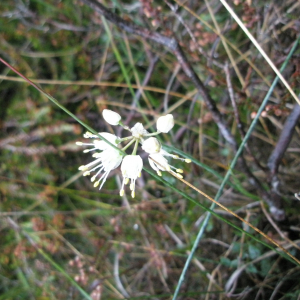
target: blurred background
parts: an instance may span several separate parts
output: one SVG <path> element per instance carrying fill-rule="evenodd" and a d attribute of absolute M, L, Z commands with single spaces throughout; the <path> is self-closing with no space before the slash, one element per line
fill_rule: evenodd
<path fill-rule="evenodd" d="M 204 217 L 206 211 L 145 172 L 137 181 L 136 198 L 118 196 L 122 175 L 119 169 L 112 171 L 101 191 L 94 187 L 89 178 L 82 177 L 78 167 L 91 161 L 91 154 L 84 154 L 75 141 L 85 141 L 82 136 L 86 129 L 4 65 L 0 64 L 0 299 L 171 299 Z M 120 113 L 124 123 L 130 127 L 141 121 L 150 133 L 156 131 L 155 122 L 159 116 L 172 113 L 176 124 L 169 134 L 160 135 L 160 140 L 170 152 L 179 150 L 195 160 L 190 164 L 171 159 L 171 164 L 184 170 L 184 179 L 214 198 L 236 152 L 216 123 L 214 114 L 174 53 L 170 49 L 146 36 L 140 36 L 123 31 L 117 23 L 113 24 L 85 3 L 75 0 L 15 0 L 0 2 L 0 57 L 41 87 L 81 120 L 98 132 L 109 132 L 124 137 L 127 133 L 104 122 L 101 112 L 106 108 Z M 240 145 L 276 75 L 256 48 L 219 1 L 139 0 L 100 0 L 102 4 L 115 15 L 148 30 L 151 36 L 157 33 L 177 40 L 188 62 L 203 83 L 203 88 L 215 104 L 236 144 Z M 300 205 L 294 194 L 299 192 L 299 131 L 297 104 L 280 81 L 272 91 L 271 96 L 243 152 L 243 158 L 248 170 L 238 164 L 223 191 L 220 202 L 282 245 L 288 246 L 292 255 L 299 257 L 297 246 L 292 247 L 291 239 L 298 243 L 300 228 Z M 299 299 L 299 267 L 218 218 L 212 216 L 185 277 L 177 299 Z M 299 1 L 286 1 L 235 0 L 227 1 L 279 69 L 299 36 Z M 295 93 L 299 93 L 299 51 L 295 50 L 288 62 L 283 74 Z M 164 171 L 163 179 L 206 207 L 212 203 Z M 227 212 L 218 207 L 214 210 L 222 218 L 228 220 L 260 240 L 265 240 Z M 285 127 L 291 137 L 279 145 L 278 140 Z M 280 158 L 274 166 L 272 153 Z M 148 169 L 147 156 L 141 153 Z"/>

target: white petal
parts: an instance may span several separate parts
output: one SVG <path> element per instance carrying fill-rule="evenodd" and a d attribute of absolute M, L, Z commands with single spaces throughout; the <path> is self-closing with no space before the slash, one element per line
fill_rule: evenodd
<path fill-rule="evenodd" d="M 163 171 L 170 170 L 170 167 L 168 163 L 167 159 L 166 159 L 159 153 L 155 154 L 150 154 L 149 157 L 153 158 L 154 161 L 152 161 L 156 166 L 158 169 Z M 155 167 L 154 169 L 156 170 Z"/>
<path fill-rule="evenodd" d="M 106 132 L 102 132 L 98 134 L 101 136 L 102 136 L 111 143 L 115 145 L 117 145 L 117 143 L 118 137 L 112 134 Z M 94 141 L 95 147 L 96 147 L 100 150 L 105 150 L 109 148 L 112 148 L 109 144 L 102 140 L 96 139 Z"/>
<path fill-rule="evenodd" d="M 131 129 L 132 136 L 137 137 L 135 138 L 140 138 L 144 136 L 146 134 L 148 134 L 148 132 L 146 131 L 141 123 L 136 123 Z"/>
<path fill-rule="evenodd" d="M 169 115 L 159 117 L 157 121 L 157 130 L 160 132 L 166 133 L 168 132 L 173 128 L 174 124 L 174 119 L 172 114 L 167 114 Z"/>
<path fill-rule="evenodd" d="M 139 176 L 143 167 L 143 162 L 140 156 L 138 155 L 126 155 L 123 160 L 121 167 L 121 170 L 124 178 L 137 179 Z"/>
<path fill-rule="evenodd" d="M 152 159 L 151 160 L 149 155 L 149 158 L 148 158 L 150 166 L 156 171 L 160 171 L 159 170 L 156 165 Z"/>
<path fill-rule="evenodd" d="M 143 142 L 142 149 L 146 152 L 150 154 L 159 153 L 161 149 L 161 144 L 158 140 L 158 139 L 154 137 L 151 137 L 149 138 Z"/>
<path fill-rule="evenodd" d="M 117 113 L 113 111 L 106 109 L 104 109 L 102 113 L 103 117 L 107 123 L 108 123 L 112 125 L 118 125 L 120 120 L 121 120 L 121 116 Z"/>

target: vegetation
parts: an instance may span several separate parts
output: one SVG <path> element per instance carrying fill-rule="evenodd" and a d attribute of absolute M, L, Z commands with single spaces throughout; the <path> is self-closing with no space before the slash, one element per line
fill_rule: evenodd
<path fill-rule="evenodd" d="M 299 178 L 299 101 L 293 93 L 299 94 L 299 2 L 290 0 L 284 1 L 236 0 L 227 2 L 233 11 L 228 10 L 225 0 L 200 1 L 116 0 L 110 1 L 80 0 L 17 0 L 0 2 L 0 36 L 0 210 L 0 299 L 259 299 L 299 299 L 299 235 L 300 229 Z M 191 164 L 169 158 L 170 163 L 183 170 L 183 180 L 166 171 L 161 178 L 148 166 L 146 152 L 138 152 L 144 160 L 142 175 L 136 182 L 135 197 L 119 194 L 123 178 L 119 168 L 113 170 L 101 190 L 94 188 L 89 177 L 84 177 L 78 168 L 92 160 L 75 142 L 86 140 L 81 136 L 87 131 L 112 133 L 123 137 L 129 134 L 120 127 L 111 126 L 101 117 L 105 108 L 121 114 L 123 124 L 132 127 L 140 121 L 150 133 L 156 132 L 156 118 L 168 114 L 174 115 L 175 125 L 169 133 L 163 133 L 158 137 L 165 150 L 190 160 Z M 284 77 L 278 80 L 263 51 Z M 246 28 L 246 32 L 237 22 L 233 10 Z M 251 34 L 262 48 L 258 50 L 251 40 Z"/>

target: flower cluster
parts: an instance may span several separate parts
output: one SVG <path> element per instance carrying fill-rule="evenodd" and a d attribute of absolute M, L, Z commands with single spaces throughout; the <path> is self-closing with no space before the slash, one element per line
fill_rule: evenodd
<path fill-rule="evenodd" d="M 159 117 L 157 121 L 157 132 L 151 134 L 147 132 L 141 123 L 137 123 L 131 128 L 124 125 L 121 121 L 121 117 L 118 113 L 105 109 L 102 113 L 104 120 L 112 125 L 119 125 L 130 132 L 131 136 L 124 138 L 120 138 L 110 133 L 102 132 L 97 135 L 87 132 L 84 134 L 84 138 L 91 139 L 90 143 L 77 142 L 76 144 L 80 146 L 87 146 L 91 148 L 83 150 L 84 154 L 94 150 L 92 157 L 96 158 L 91 163 L 79 167 L 79 170 L 83 171 L 83 176 L 87 176 L 93 174 L 90 181 L 94 182 L 94 187 L 101 189 L 107 178 L 109 173 L 121 164 L 121 171 L 123 176 L 123 180 L 119 196 L 123 196 L 125 192 L 124 187 L 130 182 L 131 197 L 135 198 L 135 183 L 137 178 L 140 177 L 143 166 L 142 158 L 137 153 L 138 144 L 141 144 L 143 150 L 149 154 L 149 164 L 155 170 L 159 176 L 162 176 L 161 171 L 167 171 L 182 179 L 183 170 L 176 168 L 169 164 L 166 157 L 170 157 L 190 163 L 191 159 L 186 159 L 170 154 L 163 149 L 160 142 L 154 136 L 160 133 L 167 133 L 174 127 L 174 120 L 171 114 Z M 131 155 L 124 154 L 124 151 L 134 143 L 134 148 Z M 125 142 L 129 142 L 122 149 L 121 144 Z M 99 139 L 99 135 L 104 139 Z"/>

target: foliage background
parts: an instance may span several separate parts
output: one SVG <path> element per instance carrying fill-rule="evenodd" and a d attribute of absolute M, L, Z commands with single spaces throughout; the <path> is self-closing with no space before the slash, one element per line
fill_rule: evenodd
<path fill-rule="evenodd" d="M 186 260 L 206 212 L 144 172 L 138 183 L 136 198 L 119 198 L 120 170 L 114 170 L 100 193 L 77 168 L 91 159 L 74 142 L 82 140 L 83 127 L 1 64 L 0 105 L 0 206 L 0 299 L 171 299 Z M 155 118 L 166 113 L 173 113 L 176 124 L 170 135 L 163 135 L 162 142 L 183 151 L 201 163 L 203 167 L 171 161 L 185 170 L 185 180 L 214 197 L 233 157 L 234 153 L 219 132 L 210 112 L 172 53 L 162 46 L 120 30 L 80 1 L 62 1 L 17 0 L 0 2 L 0 56 L 29 78 L 38 83 L 61 104 L 98 132 L 106 131 L 120 135 L 124 133 L 104 122 L 101 113 L 105 107 L 121 113 L 124 121 L 131 126 L 142 121 L 149 131 L 155 131 Z M 238 144 L 243 138 L 238 130 L 241 123 L 247 130 L 274 78 L 274 73 L 219 1 L 185 1 L 183 6 L 173 1 L 114 1 L 100 1 L 118 15 L 139 25 L 170 36 L 175 34 L 188 59 L 217 104 Z M 214 216 L 210 221 L 180 290 L 180 299 L 299 299 L 299 268 Z M 236 167 L 230 185 L 226 186 L 220 202 L 280 243 L 299 238 L 299 203 L 293 195 L 299 191 L 299 127 L 285 154 L 279 172 L 281 199 L 286 219 L 277 223 L 261 204 L 258 192 L 244 172 Z M 236 1 L 229 3 L 261 45 L 279 69 L 299 34 L 299 3 L 294 1 Z M 268 105 L 253 133 L 244 156 L 251 171 L 268 191 L 269 187 L 267 164 L 287 117 L 296 104 L 280 82 L 273 92 Z M 296 51 L 283 74 L 295 92 L 299 93 L 299 58 Z M 164 174 L 165 180 L 208 208 L 210 202 L 168 174 Z M 226 78 L 226 63 L 241 122 L 236 119 L 229 95 Z M 217 213 L 255 236 L 259 236 L 223 210 L 216 209 Z M 235 283 L 234 288 L 225 291 L 226 283 L 232 279 Z M 291 254 L 298 256 L 297 250 L 290 248 Z M 244 266 L 242 273 L 233 272 Z M 254 158 L 264 167 L 256 165 Z"/>

